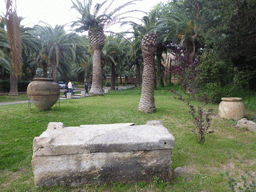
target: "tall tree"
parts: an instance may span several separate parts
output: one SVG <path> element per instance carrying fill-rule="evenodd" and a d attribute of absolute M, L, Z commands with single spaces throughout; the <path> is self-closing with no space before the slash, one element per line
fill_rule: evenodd
<path fill-rule="evenodd" d="M 133 25 L 133 39 L 131 42 L 131 48 L 129 53 L 130 57 L 131 60 L 133 64 L 135 69 L 136 77 L 135 86 L 137 87 L 141 87 L 141 69 L 143 65 L 143 60 L 141 48 L 140 43 L 141 45 L 142 36 L 141 32 L 137 27 L 136 25 Z"/>
<path fill-rule="evenodd" d="M 111 90 L 115 90 L 115 84 L 116 76 L 118 75 L 120 76 L 120 83 L 122 83 L 122 79 L 121 77 L 124 75 L 130 75 L 129 72 L 129 68 L 130 66 L 128 61 L 130 58 L 128 52 L 129 54 L 130 48 L 130 42 L 126 39 L 119 35 L 112 35 L 106 38 L 106 44 L 103 50 L 104 56 L 106 63 L 110 66 L 111 70 Z"/>
<path fill-rule="evenodd" d="M 82 18 L 72 24 L 77 27 L 75 31 L 81 32 L 88 31 L 89 35 L 89 41 L 91 46 L 93 50 L 93 70 L 92 85 L 91 89 L 89 93 L 92 95 L 104 95 L 103 88 L 103 72 L 101 62 L 101 51 L 105 44 L 104 27 L 107 27 L 115 23 L 120 22 L 125 18 L 124 15 L 129 12 L 133 12 L 134 10 L 121 13 L 119 11 L 125 7 L 132 4 L 135 0 L 129 1 L 116 8 L 111 11 L 108 10 L 113 6 L 114 0 L 108 1 L 104 1 L 102 4 L 97 3 L 94 8 L 94 13 L 92 10 L 92 0 L 84 1 L 82 3 L 78 0 L 76 2 L 72 1 L 73 5 L 72 8 L 78 11 Z M 100 12 L 103 8 L 105 4 L 106 6 L 105 10 L 100 14 Z M 107 6 L 106 2 L 110 2 Z"/>
<path fill-rule="evenodd" d="M 12 69 L 10 72 L 10 90 L 9 95 L 18 95 L 18 74 L 21 73 L 22 63 L 22 45 L 21 34 L 19 24 L 20 24 L 19 19 L 17 15 L 16 8 L 16 1 L 10 0 L 6 0 L 6 12 L 5 19 L 7 27 L 7 34 L 10 47 L 10 55 L 12 67 Z"/>
<path fill-rule="evenodd" d="M 158 9 L 161 10 L 161 20 L 162 24 L 167 32 L 166 36 L 174 42 L 180 44 L 181 48 L 189 54 L 190 61 L 194 61 L 195 57 L 196 49 L 198 35 L 198 31 L 200 30 L 198 19 L 199 11 L 199 4 L 198 0 L 187 0 L 186 2 L 182 1 L 183 2 L 176 2 L 174 1 L 169 3 L 165 6 L 162 6 L 162 7 Z"/>
<path fill-rule="evenodd" d="M 74 62 L 75 57 L 76 43 L 78 41 L 75 41 L 76 35 L 71 33 L 70 34 L 66 34 L 64 30 L 64 26 L 55 26 L 54 28 L 49 25 L 46 24 L 46 26 L 41 26 L 39 25 L 35 26 L 36 32 L 40 39 L 42 48 L 41 47 L 40 53 L 40 57 L 44 59 L 48 64 L 51 68 L 52 73 L 52 77 L 56 82 L 57 80 L 57 70 L 59 65 L 62 65 L 62 68 L 66 67 L 70 70 L 70 66 L 72 62 Z"/>
<path fill-rule="evenodd" d="M 143 58 L 143 64 L 142 85 L 142 90 L 141 97 L 138 110 L 144 113 L 150 113 L 154 111 L 155 109 L 154 93 L 155 83 L 154 63 L 155 59 L 155 55 L 157 47 L 156 23 L 155 21 L 154 14 L 152 18 L 145 16 L 143 17 L 144 25 L 141 25 L 137 27 L 142 31 L 143 37 L 141 42 L 141 46 Z"/>
<path fill-rule="evenodd" d="M 30 80 L 34 77 L 37 65 L 37 62 L 35 58 L 37 57 L 41 48 L 41 46 L 40 41 L 38 37 L 34 35 L 34 28 L 30 28 L 22 26 L 20 26 L 22 38 L 22 55 L 23 59 L 22 74 L 22 79 L 25 79 Z M 21 18 L 20 18 L 21 20 L 23 19 Z"/>
<path fill-rule="evenodd" d="M 141 97 L 139 105 L 139 111 L 143 112 L 144 113 L 150 113 L 154 111 L 155 110 L 154 93 L 154 76 L 155 78 L 154 71 L 154 64 L 155 54 L 157 46 L 157 35 L 154 33 L 148 33 L 143 36 L 143 38 L 141 44 L 142 51 L 143 55 L 143 64 L 142 85 L 142 90 Z"/>
<path fill-rule="evenodd" d="M 25 28 L 24 26 L 20 25 L 20 29 L 22 38 L 22 55 L 23 59 L 22 72 L 22 78 L 29 78 L 29 73 L 35 69 L 36 63 L 35 59 L 40 49 L 40 43 L 38 38 L 33 35 L 34 30 L 31 28 Z M 0 64 L 5 70 L 9 72 L 12 71 L 12 66 L 9 51 L 10 53 L 10 46 L 8 41 L 7 32 L 5 29 L 5 24 L 3 20 L 0 26 L 0 48 L 4 54 L 2 58 L 0 58 Z M 20 21 L 23 19 L 19 17 Z"/>
<path fill-rule="evenodd" d="M 89 45 L 88 38 L 87 36 L 82 36 L 81 35 L 80 40 L 76 45 L 76 52 L 75 57 L 76 55 L 75 63 L 76 64 L 72 65 L 72 74 L 78 75 L 79 74 L 84 73 L 84 81 L 89 82 L 87 83 L 91 84 L 91 80 L 90 76 L 92 71 L 92 56 L 93 54 L 91 49 Z"/>

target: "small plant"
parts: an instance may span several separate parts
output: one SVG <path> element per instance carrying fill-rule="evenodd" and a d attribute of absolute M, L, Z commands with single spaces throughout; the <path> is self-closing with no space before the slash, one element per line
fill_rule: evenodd
<path fill-rule="evenodd" d="M 188 55 L 187 53 L 183 56 L 177 56 L 176 59 L 179 64 L 177 65 L 171 66 L 169 73 L 176 75 L 174 76 L 178 76 L 179 82 L 179 83 L 182 87 L 184 91 L 189 93 L 192 97 L 194 99 L 196 92 L 197 92 L 200 85 L 200 79 L 199 74 L 200 76 L 200 72 L 198 69 L 199 64 L 200 60 L 198 58 L 193 61 L 192 62 Z"/>
<path fill-rule="evenodd" d="M 167 184 L 167 182 L 163 180 L 162 181 L 159 177 L 155 176 L 154 179 L 154 183 L 155 187 L 162 189 L 166 188 Z"/>
<path fill-rule="evenodd" d="M 194 119 L 193 123 L 195 126 L 195 127 L 192 131 L 195 135 L 199 143 L 204 143 L 205 141 L 205 137 L 208 133 L 212 133 L 212 131 L 208 131 L 211 125 L 210 121 L 211 121 L 210 117 L 212 110 L 213 109 L 208 109 L 207 113 L 203 111 L 203 108 L 198 105 L 197 108 L 197 109 L 192 105 L 191 105 L 189 101 L 185 101 L 182 97 L 182 95 L 173 90 L 171 90 L 174 94 L 178 96 L 178 98 L 174 96 L 175 99 L 178 99 L 184 102 L 189 108 L 190 109 L 189 112 L 193 118 Z"/>
<path fill-rule="evenodd" d="M 243 180 L 243 185 L 238 187 L 237 186 L 237 181 L 231 177 L 227 171 L 226 174 L 228 178 L 228 182 L 227 184 L 231 192 L 234 192 L 240 190 L 238 191 L 251 192 L 256 192 L 256 185 L 255 181 L 251 181 L 251 183 L 247 183 L 247 179 L 248 180 L 245 176 L 241 175 L 241 179 Z M 251 175 L 247 173 L 245 174 L 247 174 L 249 178 L 253 179 L 254 177 Z M 237 188 L 238 190 L 235 189 Z"/>
<path fill-rule="evenodd" d="M 99 179 L 100 175 L 97 175 L 97 176 L 93 178 L 93 179 L 97 181 L 97 183 L 95 185 L 95 191 L 98 191 L 100 183 Z"/>
<path fill-rule="evenodd" d="M 110 88 L 111 84 L 110 82 L 106 82 L 105 84 L 108 88 L 109 86 Z"/>
<path fill-rule="evenodd" d="M 139 182 L 138 185 L 138 187 L 143 188 L 148 184 L 144 182 Z"/>
<path fill-rule="evenodd" d="M 189 58 L 188 54 L 183 55 L 185 56 L 180 56 L 178 57 L 179 65 L 175 66 L 173 66 L 172 71 L 172 72 L 180 77 L 180 82 L 185 92 L 189 93 L 192 98 L 192 99 L 196 100 L 197 104 L 197 108 L 194 107 L 196 106 L 191 105 L 189 101 L 185 101 L 182 97 L 182 95 L 177 93 L 175 90 L 171 90 L 174 94 L 178 96 L 178 98 L 174 96 L 175 99 L 178 99 L 184 102 L 190 108 L 189 112 L 193 118 L 194 119 L 193 124 L 194 122 L 195 127 L 192 132 L 194 133 L 199 143 L 204 143 L 205 141 L 205 136 L 209 133 L 208 131 L 211 125 L 210 121 L 212 120 L 208 117 L 210 117 L 212 110 L 213 109 L 208 109 L 208 111 L 204 112 L 202 107 L 199 104 L 198 99 L 206 105 L 209 101 L 207 95 L 205 94 L 202 96 L 198 97 L 198 95 L 200 84 L 200 72 L 197 68 L 199 63 L 199 60 L 191 61 Z"/>

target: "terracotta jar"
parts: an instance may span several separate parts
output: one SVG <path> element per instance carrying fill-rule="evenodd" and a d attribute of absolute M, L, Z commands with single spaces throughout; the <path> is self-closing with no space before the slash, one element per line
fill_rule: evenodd
<path fill-rule="evenodd" d="M 245 114 L 245 107 L 241 100 L 242 100 L 242 98 L 236 97 L 224 97 L 219 105 L 219 114 L 220 118 L 228 119 L 239 120 L 243 118 Z"/>
<path fill-rule="evenodd" d="M 33 81 L 29 83 L 28 87 L 27 88 L 27 94 L 29 98 L 36 107 L 41 111 L 49 110 L 58 100 L 60 95 L 60 89 L 58 84 L 52 81 L 54 80 L 50 78 L 33 78 Z"/>

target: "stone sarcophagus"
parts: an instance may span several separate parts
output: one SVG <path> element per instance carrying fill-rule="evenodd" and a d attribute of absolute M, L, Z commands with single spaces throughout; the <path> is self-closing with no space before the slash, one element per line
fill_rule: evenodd
<path fill-rule="evenodd" d="M 140 125 L 136 126 L 132 123 L 95 125 L 82 125 L 79 127 L 64 127 L 63 123 L 49 123 L 47 130 L 38 137 L 34 138 L 33 145 L 33 149 L 32 166 L 34 177 L 35 186 L 68 185 L 74 186 L 82 184 L 120 182 L 128 182 L 151 181 L 156 176 L 164 180 L 170 180 L 172 172 L 172 150 L 174 146 L 174 138 L 162 124 L 160 121 L 148 121 L 146 125 Z"/>

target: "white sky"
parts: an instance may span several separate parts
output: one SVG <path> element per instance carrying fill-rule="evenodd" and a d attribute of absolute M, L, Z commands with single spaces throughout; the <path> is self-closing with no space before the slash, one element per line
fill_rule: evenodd
<path fill-rule="evenodd" d="M 16 0 L 17 4 L 17 12 L 18 16 L 25 17 L 21 24 L 27 26 L 31 27 L 39 23 L 40 20 L 47 23 L 54 27 L 56 24 L 61 25 L 68 24 L 78 19 L 76 19 L 80 15 L 73 9 L 71 9 L 72 4 L 71 0 Z M 132 5 L 127 7 L 128 10 L 134 10 L 136 9 L 148 12 L 156 5 L 161 2 L 166 3 L 170 0 L 142 0 L 136 2 L 135 1 L 136 5 Z M 5 15 L 6 9 L 5 0 L 0 0 L 0 15 Z M 117 6 L 123 4 L 130 0 L 115 0 L 115 5 Z M 117 32 L 123 31 L 118 27 L 108 29 Z M 134 16 L 141 18 L 144 16 L 142 13 L 135 13 Z M 104 0 L 93 0 L 93 3 L 99 3 Z M 71 29 L 68 26 L 66 29 L 67 30 Z M 73 1 L 76 2 L 76 0 Z M 82 1 L 84 0 L 79 0 Z"/>

